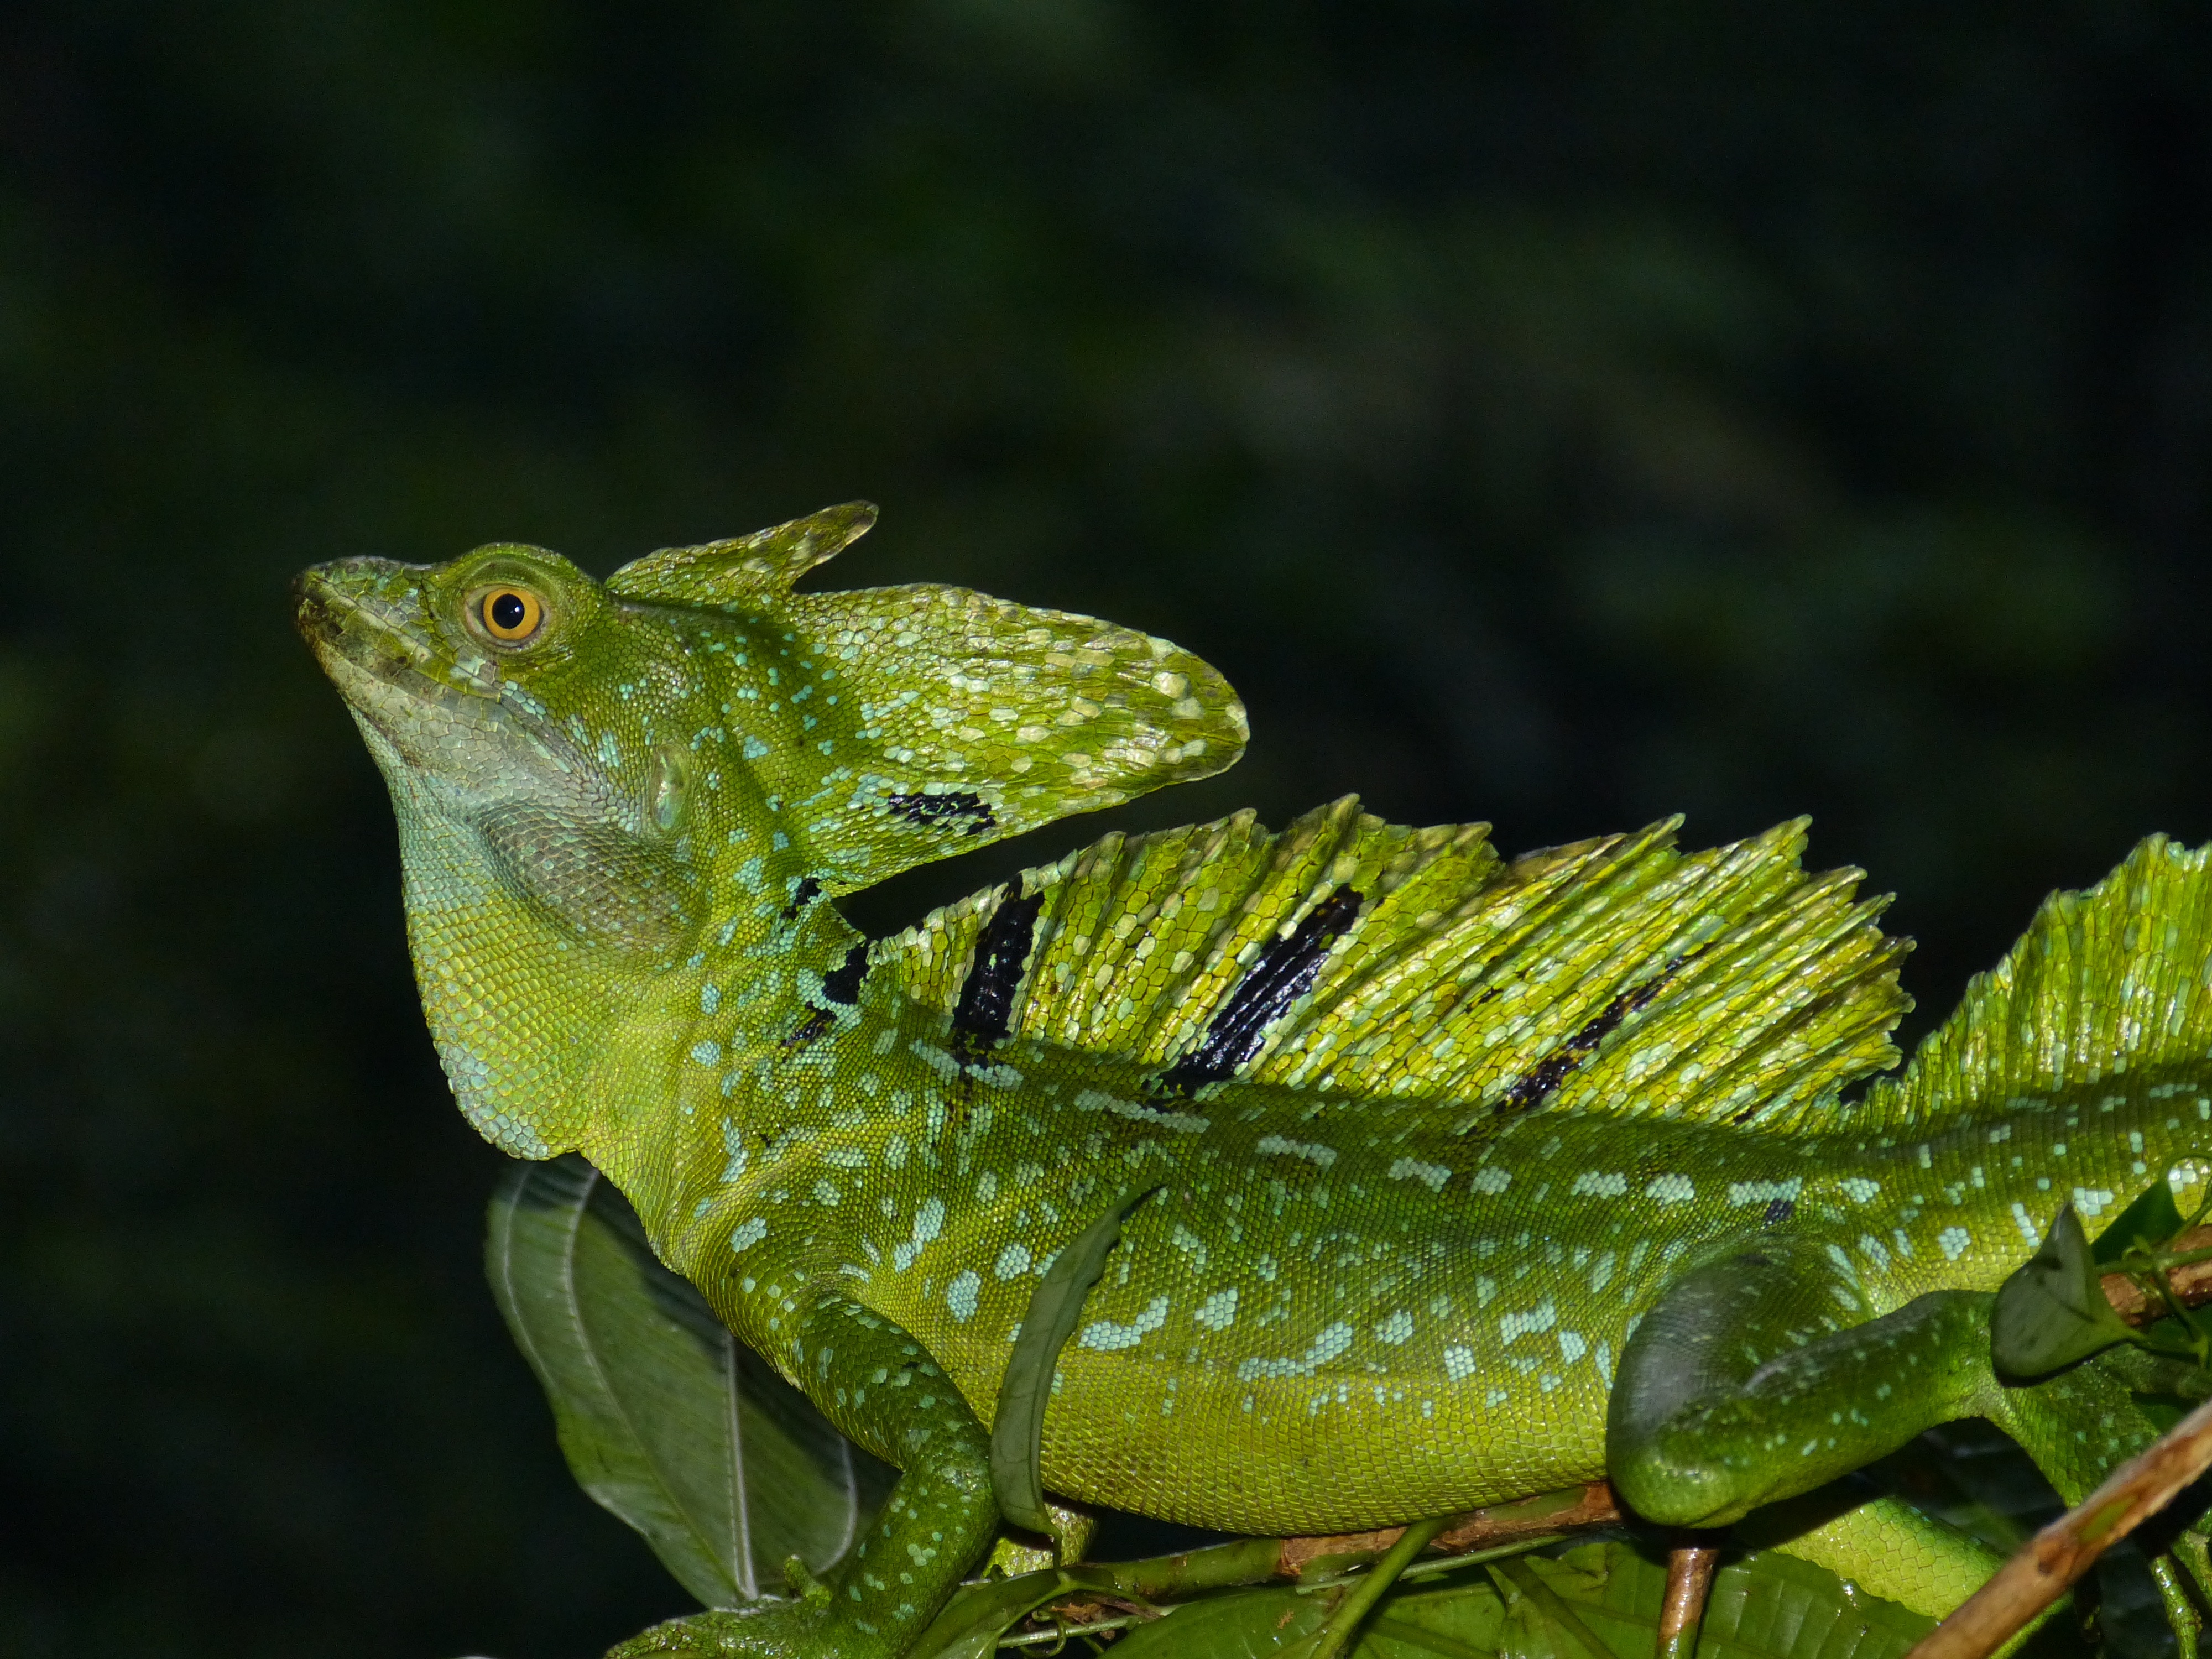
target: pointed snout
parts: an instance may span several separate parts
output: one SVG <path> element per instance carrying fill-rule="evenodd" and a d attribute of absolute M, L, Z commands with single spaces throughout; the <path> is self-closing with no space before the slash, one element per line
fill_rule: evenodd
<path fill-rule="evenodd" d="M 336 627 L 326 565 L 315 565 L 295 574 L 291 585 L 295 628 L 311 645 L 332 636 Z"/>
<path fill-rule="evenodd" d="M 405 670 L 434 667 L 444 655 L 428 622 L 421 577 L 425 568 L 364 556 L 329 562 L 302 570 L 293 580 L 295 627 L 349 701 L 359 702 L 358 690 L 343 665 L 387 681 Z"/>
<path fill-rule="evenodd" d="M 355 557 L 310 566 L 294 579 L 295 624 L 313 646 L 335 645 L 343 635 L 361 633 L 403 637 L 421 632 L 425 618 L 421 578 L 426 568 L 380 558 Z"/>

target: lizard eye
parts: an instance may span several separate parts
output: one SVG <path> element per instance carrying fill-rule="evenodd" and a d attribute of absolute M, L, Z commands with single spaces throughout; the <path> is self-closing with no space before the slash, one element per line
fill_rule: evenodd
<path fill-rule="evenodd" d="M 469 608 L 485 635 L 498 643 L 512 645 L 526 644 L 539 632 L 544 623 L 545 608 L 537 594 L 520 586 L 501 586 L 487 589 L 472 600 Z"/>

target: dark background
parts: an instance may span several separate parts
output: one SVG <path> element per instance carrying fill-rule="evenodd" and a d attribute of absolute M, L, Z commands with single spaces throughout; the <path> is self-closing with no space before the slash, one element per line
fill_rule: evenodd
<path fill-rule="evenodd" d="M 2093 881 L 2145 832 L 2212 836 L 2204 569 L 2212 390 L 2212 26 L 2198 4 L 1444 3 L 555 0 L 18 0 L 0 21 L 0 1651 L 15 1656 L 572 1659 L 684 1604 L 641 1547 L 575 1492 L 477 1274 L 480 1209 L 500 1162 L 450 1107 L 406 974 L 388 810 L 366 755 L 289 628 L 285 580 L 303 562 L 358 552 L 434 560 L 493 538 L 552 544 L 594 568 L 865 495 L 884 522 L 830 573 L 844 584 L 948 579 L 1169 634 L 1223 666 L 1251 705 L 1251 757 L 1233 775 L 1113 816 L 1156 824 L 1257 804 L 1269 822 L 1352 788 L 1399 820 L 1492 819 L 1515 849 L 1686 812 L 1698 845 L 1812 811 L 1815 854 L 1899 890 L 1923 1029 L 2055 886 Z M 988 856 L 866 900 L 857 914 L 884 927 L 1004 866 Z M 1030 838 L 1034 860 L 1106 826 L 1100 819 Z"/>

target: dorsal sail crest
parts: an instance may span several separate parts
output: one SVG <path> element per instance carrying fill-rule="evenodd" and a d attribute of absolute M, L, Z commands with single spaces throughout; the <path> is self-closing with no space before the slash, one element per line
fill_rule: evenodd
<path fill-rule="evenodd" d="M 1873 922 L 1884 901 L 1855 901 L 1857 872 L 1803 872 L 1802 821 L 1724 848 L 1685 854 L 1674 848 L 1674 823 L 1504 860 L 1480 825 L 1407 829 L 1367 816 L 1347 797 L 1270 835 L 1249 814 L 1138 838 L 1115 836 L 934 914 L 874 948 L 911 995 L 953 1015 L 981 954 L 996 973 L 1020 967 L 1006 1000 L 1006 1033 L 1127 1058 L 1157 1071 L 1159 1091 L 1195 1096 L 1231 1079 L 1282 1084 L 1349 1097 L 1433 1100 L 1467 1128 L 1501 1114 L 1553 1109 L 1790 1125 L 1829 1112 L 1840 1088 L 1896 1059 L 1887 1034 L 1910 1004 L 1896 984 L 1906 941 L 1885 937 Z"/>
<path fill-rule="evenodd" d="M 1905 1073 L 1878 1083 L 1854 1111 L 1853 1121 L 1871 1129 L 1920 1131 L 2130 1073 L 2185 1072 L 2198 1079 L 2212 1078 L 2212 847 L 2188 849 L 2154 835 L 2093 889 L 2055 893 L 2044 902 L 2026 933 L 1996 968 L 1972 980 L 1958 1008 L 1923 1044 Z"/>

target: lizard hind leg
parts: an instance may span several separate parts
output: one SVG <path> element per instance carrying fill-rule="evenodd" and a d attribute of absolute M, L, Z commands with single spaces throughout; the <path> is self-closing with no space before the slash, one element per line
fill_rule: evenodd
<path fill-rule="evenodd" d="M 1930 1618 L 1942 1619 L 1975 1591 L 2002 1565 L 2003 1555 L 1965 1533 L 1896 1498 L 1879 1494 L 1869 1481 L 1856 1479 L 1755 1512 L 1731 1533 L 1732 1542 L 1750 1547 L 1772 1549 L 1827 1569 L 1860 1589 Z"/>
<path fill-rule="evenodd" d="M 1989 1360 L 1985 1293 L 1935 1291 L 1880 1318 L 1868 1319 L 1854 1280 L 1820 1251 L 1802 1243 L 1779 1242 L 1750 1248 L 1692 1269 L 1675 1280 L 1644 1316 L 1626 1346 L 1608 1407 L 1606 1462 L 1615 1489 L 1639 1514 L 1666 1524 L 1707 1528 L 1735 1522 L 1753 1508 L 1811 1490 L 1897 1449 L 1929 1425 L 1985 1412 L 1996 1387 Z"/>

